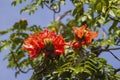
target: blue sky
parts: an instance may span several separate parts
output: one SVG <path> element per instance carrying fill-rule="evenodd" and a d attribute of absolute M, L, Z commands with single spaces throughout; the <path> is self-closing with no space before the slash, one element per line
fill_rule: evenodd
<path fill-rule="evenodd" d="M 46 7 L 43 11 L 43 9 L 39 9 L 34 15 L 28 15 L 28 13 L 24 13 L 20 14 L 20 9 L 22 9 L 26 4 L 26 3 L 19 5 L 15 7 L 11 6 L 11 1 L 13 0 L 1 0 L 0 3 L 0 30 L 6 30 L 4 29 L 12 27 L 13 24 L 23 18 L 27 19 L 30 26 L 31 25 L 35 25 L 33 24 L 40 25 L 43 27 L 44 27 L 50 24 L 50 23 L 53 19 L 53 12 L 49 10 Z M 5 56 L 6 55 L 7 55 L 8 50 L 4 50 L 1 54 L 0 52 L 0 80 L 28 80 L 28 79 L 32 74 L 32 72 L 30 72 L 27 74 L 22 74 L 18 75 L 18 76 L 16 79 L 14 75 L 15 71 L 14 69 L 8 69 L 7 66 L 7 62 L 8 64 L 7 60 L 3 61 L 3 59 Z M 103 54 L 99 57 L 104 57 L 109 61 L 107 62 L 111 64 L 115 67 L 119 67 L 120 66 L 120 62 L 118 62 L 115 58 L 114 60 L 113 56 L 108 53 L 105 53 Z M 70 3 L 67 3 L 65 7 L 64 5 L 62 9 L 62 14 L 65 11 L 73 8 L 73 6 L 69 6 Z M 114 53 L 120 57 L 120 53 L 119 55 L 118 51 L 114 51 L 116 52 Z M 2 36 L 0 40 L 4 38 L 6 38 L 9 36 Z M 59 14 L 57 14 L 57 16 L 61 15 L 61 13 Z"/>

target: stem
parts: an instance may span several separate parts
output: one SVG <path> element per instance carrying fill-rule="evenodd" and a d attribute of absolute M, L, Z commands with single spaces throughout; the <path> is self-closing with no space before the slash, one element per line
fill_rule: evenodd
<path fill-rule="evenodd" d="M 111 53 L 113 57 L 119 61 L 120 61 L 120 59 L 110 51 L 108 52 Z"/>
<path fill-rule="evenodd" d="M 120 71 L 120 68 L 117 69 L 116 68 L 114 72 L 116 73 Z"/>
<path fill-rule="evenodd" d="M 69 13 L 73 10 L 69 10 L 65 12 L 54 21 L 56 21 L 60 22 L 61 20 L 62 19 Z"/>
<path fill-rule="evenodd" d="M 20 72 L 25 73 L 29 72 L 29 71 L 34 69 L 30 68 L 29 69 L 25 71 L 21 69 L 19 64 L 17 62 L 15 58 L 15 56 L 13 52 L 11 51 L 12 56 L 13 60 L 17 67 Z"/>
<path fill-rule="evenodd" d="M 105 49 L 101 49 L 101 51 L 105 51 L 114 50 L 120 50 L 120 47 L 116 48 L 111 48 Z"/>
<path fill-rule="evenodd" d="M 110 19 L 116 21 L 120 22 L 120 20 L 116 18 L 113 18 L 109 16 Z"/>
<path fill-rule="evenodd" d="M 60 24 L 61 19 L 63 19 L 67 14 L 68 16 L 68 12 L 69 13 L 73 10 L 69 10 L 67 11 L 57 18 L 56 19 L 55 21 L 59 23 Z M 59 34 L 60 34 L 63 28 L 63 26 L 59 26 L 58 33 Z"/>

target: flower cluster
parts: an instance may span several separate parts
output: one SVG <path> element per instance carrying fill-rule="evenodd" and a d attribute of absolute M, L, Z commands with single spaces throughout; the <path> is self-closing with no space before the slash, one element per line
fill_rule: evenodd
<path fill-rule="evenodd" d="M 83 45 L 87 45 L 91 43 L 93 41 L 91 40 L 95 38 L 99 35 L 98 34 L 97 32 L 92 32 L 90 29 L 86 28 L 86 25 L 82 25 L 80 28 L 74 27 L 73 28 L 73 29 L 75 33 L 75 39 L 76 40 L 72 41 L 72 45 L 70 42 L 70 44 L 65 42 L 64 37 L 63 39 L 62 35 L 58 35 L 53 31 L 49 32 L 51 31 L 48 31 L 48 29 L 46 29 L 38 34 L 33 34 L 29 35 L 29 37 L 28 38 L 24 40 L 24 44 L 23 45 L 25 50 L 28 50 L 29 52 L 30 57 L 33 58 L 37 57 L 39 54 L 43 52 L 47 58 L 49 57 L 53 57 L 59 55 L 64 54 L 64 46 L 66 45 L 73 46 L 71 47 L 75 50 L 78 49 Z"/>
<path fill-rule="evenodd" d="M 95 38 L 99 35 L 97 34 L 99 33 L 91 31 L 89 28 L 86 28 L 86 24 L 82 25 L 80 28 L 74 27 L 72 27 L 75 33 L 75 42 L 73 44 L 73 48 L 75 49 L 79 48 L 83 45 L 87 45 L 91 43 L 93 41 L 91 40 Z"/>
<path fill-rule="evenodd" d="M 56 33 L 54 32 L 49 32 L 46 28 L 44 31 L 39 33 L 40 34 L 35 34 L 29 35 L 29 37 L 28 38 L 24 40 L 24 44 L 23 45 L 25 50 L 28 50 L 29 52 L 30 57 L 33 58 L 37 57 L 41 52 L 45 53 L 45 57 L 50 57 L 59 55 L 64 54 L 64 47 L 66 43 L 62 36 L 60 35 L 56 35 Z"/>

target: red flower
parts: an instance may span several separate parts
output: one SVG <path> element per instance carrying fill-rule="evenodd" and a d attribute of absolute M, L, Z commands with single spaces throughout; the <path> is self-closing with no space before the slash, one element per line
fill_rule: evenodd
<path fill-rule="evenodd" d="M 53 39 L 52 43 L 54 46 L 54 51 L 55 55 L 65 54 L 64 53 L 64 47 L 66 43 L 61 35 L 58 35 L 57 37 Z"/>
<path fill-rule="evenodd" d="M 90 29 L 86 28 L 86 24 L 84 25 L 83 25 L 79 28 L 73 27 L 73 29 L 75 32 L 75 38 L 76 42 L 73 46 L 73 48 L 80 48 L 82 44 L 83 45 L 87 45 L 91 43 L 93 41 L 91 40 L 95 38 L 99 35 L 98 34 L 97 32 L 92 32 Z M 76 45 L 76 46 L 75 47 L 75 45 Z"/>
<path fill-rule="evenodd" d="M 66 43 L 61 35 L 56 35 L 56 33 L 54 32 L 50 32 L 46 29 L 42 32 L 41 32 L 38 34 L 29 35 L 29 37 L 28 38 L 24 40 L 24 44 L 23 45 L 25 50 L 28 50 L 29 52 L 30 57 L 33 58 L 37 57 L 41 52 L 44 52 L 46 57 L 60 55 L 60 54 L 64 54 L 64 47 Z"/>
<path fill-rule="evenodd" d="M 43 42 L 42 43 L 42 38 L 39 38 L 37 34 L 32 34 L 34 35 L 29 35 L 28 39 L 25 39 L 24 42 L 23 47 L 24 45 L 24 49 L 29 51 L 29 54 L 31 58 L 34 58 L 38 56 L 42 48 L 43 49 L 45 46 Z"/>
<path fill-rule="evenodd" d="M 81 45 L 79 41 L 75 41 L 77 42 L 74 42 L 72 46 L 74 50 L 75 50 L 81 47 Z"/>

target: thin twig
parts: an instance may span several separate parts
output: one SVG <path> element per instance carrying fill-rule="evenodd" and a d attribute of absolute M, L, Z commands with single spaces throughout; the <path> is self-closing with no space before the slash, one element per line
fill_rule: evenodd
<path fill-rule="evenodd" d="M 120 61 L 120 60 L 117 56 L 113 54 L 114 53 L 109 50 L 108 52 L 112 54 L 113 57 L 119 61 Z"/>
<path fill-rule="evenodd" d="M 63 19 L 67 14 L 68 16 L 68 12 L 69 13 L 73 10 L 69 10 L 67 11 L 57 18 L 56 19 L 55 21 L 59 23 L 60 25 L 61 19 Z M 58 31 L 59 29 L 58 34 L 60 34 L 63 28 L 64 27 L 59 25 L 59 27 Z"/>
<path fill-rule="evenodd" d="M 101 51 L 100 52 L 112 50 L 120 50 L 120 48 L 104 48 L 106 49 L 100 49 L 98 51 L 98 49 L 91 52 Z"/>
<path fill-rule="evenodd" d="M 100 48 L 86 52 L 86 54 L 92 52 L 98 54 L 96 55 L 99 56 L 99 54 L 103 52 L 107 52 L 111 50 L 120 50 L 120 46 L 119 48 L 109 48 L 109 44 L 107 47 L 103 49 L 101 48 Z M 96 52 L 97 52 L 98 53 L 96 53 Z"/>
<path fill-rule="evenodd" d="M 117 69 L 116 68 L 114 72 L 116 73 L 120 71 L 120 68 Z"/>
<path fill-rule="evenodd" d="M 33 68 L 30 68 L 25 71 L 21 69 L 17 61 L 16 61 L 14 53 L 11 51 L 12 57 L 14 61 L 14 62 L 19 70 L 20 72 L 25 73 L 30 72 L 28 71 L 33 70 Z"/>
<path fill-rule="evenodd" d="M 113 18 L 109 16 L 110 19 L 116 21 L 120 22 L 120 20 L 118 19 Z"/>
<path fill-rule="evenodd" d="M 120 44 L 115 44 L 116 46 L 120 46 Z"/>
<path fill-rule="evenodd" d="M 69 13 L 73 10 L 69 10 L 65 12 L 54 21 L 56 21 L 60 22 L 61 20 L 62 19 Z"/>
<path fill-rule="evenodd" d="M 54 9 L 49 6 L 44 2 L 44 5 L 49 9 L 55 12 L 55 13 L 59 13 L 61 8 L 60 7 L 60 3 L 58 4 L 58 8 L 56 12 L 56 9 Z"/>
<path fill-rule="evenodd" d="M 101 50 L 101 51 L 105 51 L 114 50 L 120 50 L 120 47 L 116 48 L 110 48 L 106 49 L 108 48 L 102 49 Z"/>

